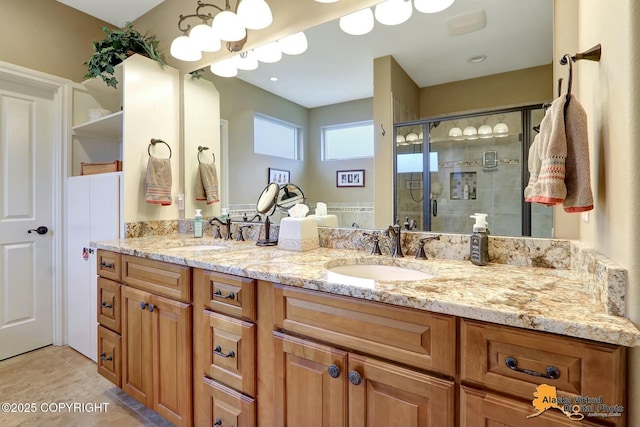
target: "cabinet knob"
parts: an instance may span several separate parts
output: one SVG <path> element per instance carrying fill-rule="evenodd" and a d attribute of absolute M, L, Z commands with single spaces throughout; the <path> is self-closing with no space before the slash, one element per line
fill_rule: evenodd
<path fill-rule="evenodd" d="M 356 371 L 351 371 L 348 376 L 349 380 L 353 385 L 357 385 L 361 384 L 362 380 L 361 374 Z"/>
<path fill-rule="evenodd" d="M 146 302 L 142 301 L 141 303 L 140 301 L 140 306 L 143 311 L 147 306 L 148 304 Z"/>
<path fill-rule="evenodd" d="M 327 369 L 328 371 L 329 376 L 333 378 L 337 378 L 339 377 L 341 372 L 340 368 L 336 365 L 334 364 L 330 364 Z"/>
<path fill-rule="evenodd" d="M 218 419 L 215 420 L 214 426 L 222 426 L 222 420 L 218 418 Z"/>
<path fill-rule="evenodd" d="M 108 263 L 108 264 L 104 261 L 103 261 L 99 263 L 101 267 L 110 269 L 114 267 L 114 264 L 112 263 Z"/>
<path fill-rule="evenodd" d="M 150 312 L 153 312 L 155 308 L 156 307 L 152 304 L 149 304 L 148 308 Z"/>
<path fill-rule="evenodd" d="M 213 296 L 217 298 L 228 299 L 235 299 L 235 293 L 230 291 L 228 295 L 223 295 L 221 291 L 219 289 L 214 292 Z"/>
<path fill-rule="evenodd" d="M 100 357 L 102 361 L 109 361 L 113 360 L 113 357 L 111 356 L 107 356 L 106 352 L 102 352 L 104 353 L 101 353 Z"/>
<path fill-rule="evenodd" d="M 557 367 L 553 366 L 548 366 L 545 373 L 540 372 L 527 369 L 519 368 L 517 359 L 513 357 L 506 357 L 505 360 L 505 365 L 514 371 L 524 373 L 532 376 L 549 379 L 558 379 L 560 376 L 560 371 Z"/>
<path fill-rule="evenodd" d="M 232 357 L 231 358 L 235 357 L 235 353 L 233 350 L 229 351 L 230 352 L 226 354 L 222 353 L 222 349 L 220 345 L 217 345 L 214 349 L 214 354 L 226 358 Z"/>
<path fill-rule="evenodd" d="M 107 304 L 107 302 L 106 301 L 102 301 L 100 305 L 102 306 L 100 307 L 107 308 L 111 308 L 113 307 L 112 304 Z"/>

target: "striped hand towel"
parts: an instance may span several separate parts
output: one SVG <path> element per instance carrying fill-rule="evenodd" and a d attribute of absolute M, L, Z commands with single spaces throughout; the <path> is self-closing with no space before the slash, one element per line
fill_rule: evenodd
<path fill-rule="evenodd" d="M 159 204 L 163 206 L 169 206 L 172 202 L 171 191 L 172 181 L 171 166 L 170 159 L 161 159 L 150 156 L 148 161 L 146 175 L 146 190 L 145 199 L 147 203 L 154 204 Z"/>

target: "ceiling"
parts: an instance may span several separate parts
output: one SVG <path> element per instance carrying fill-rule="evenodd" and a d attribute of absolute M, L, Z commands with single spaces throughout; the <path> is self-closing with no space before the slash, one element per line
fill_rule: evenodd
<path fill-rule="evenodd" d="M 423 14 L 414 9 L 412 16 L 407 22 L 397 26 L 386 26 L 376 22 L 372 32 L 361 36 L 351 36 L 339 29 L 337 20 L 305 30 L 310 48 L 305 53 L 295 56 L 284 55 L 283 61 L 273 64 L 260 63 L 258 70 L 240 72 L 237 77 L 308 108 L 364 98 L 373 96 L 373 59 L 391 54 L 419 87 L 423 87 L 552 63 L 553 23 L 553 0 L 457 0 L 448 10 L 434 14 Z M 107 8 L 102 0 L 57 0 L 108 22 L 116 23 L 134 19 L 159 4 L 163 0 L 110 0 Z M 454 36 L 449 34 L 449 23 L 464 21 L 470 13 L 484 11 L 487 26 L 475 32 Z M 468 59 L 485 54 L 487 59 L 478 63 L 469 63 Z M 278 82 L 271 81 L 270 77 L 278 77 Z"/>

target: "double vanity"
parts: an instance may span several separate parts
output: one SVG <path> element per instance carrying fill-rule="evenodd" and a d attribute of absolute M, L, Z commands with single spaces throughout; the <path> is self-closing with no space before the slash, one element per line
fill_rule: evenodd
<path fill-rule="evenodd" d="M 625 426 L 626 390 L 626 347 L 640 346 L 640 331 L 623 316 L 626 273 L 598 255 L 570 241 L 518 238 L 491 238 L 492 263 L 481 268 L 464 259 L 468 251 L 468 236 L 442 235 L 440 240 L 426 243 L 427 259 L 414 259 L 416 243 L 424 233 L 402 233 L 405 258 L 369 254 L 372 247 L 363 230 L 319 228 L 321 248 L 303 252 L 256 246 L 255 242 L 191 237 L 185 234 L 144 237 L 93 243 L 98 250 L 99 372 L 123 390 L 177 425 L 243 426 L 370 425 L 400 426 L 489 425 L 574 425 L 581 414 L 583 425 Z M 532 403 L 541 384 L 552 386 L 560 398 L 594 398 L 605 406 L 548 407 L 541 415 Z"/>

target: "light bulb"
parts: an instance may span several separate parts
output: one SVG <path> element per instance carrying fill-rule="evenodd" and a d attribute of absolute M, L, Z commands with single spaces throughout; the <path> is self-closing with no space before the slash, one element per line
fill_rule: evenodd
<path fill-rule="evenodd" d="M 221 77 L 235 77 L 238 73 L 236 65 L 233 57 L 231 58 L 227 58 L 211 65 L 210 68 L 211 72 Z"/>
<path fill-rule="evenodd" d="M 254 49 L 254 52 L 258 60 L 265 63 L 274 63 L 279 61 L 282 57 L 282 52 L 279 47 L 278 42 L 274 41 L 261 46 Z"/>
<path fill-rule="evenodd" d="M 479 127 L 477 132 L 479 137 L 480 138 L 485 139 L 490 138 L 493 136 L 493 132 L 492 127 L 486 124 L 484 124 Z"/>
<path fill-rule="evenodd" d="M 497 124 L 496 124 L 493 129 L 493 135 L 496 137 L 505 137 L 507 136 L 509 132 L 509 128 L 508 127 L 505 123 L 501 122 Z"/>
<path fill-rule="evenodd" d="M 203 23 L 192 28 L 189 33 L 189 37 L 198 49 L 205 52 L 214 52 L 220 50 L 221 46 L 220 39 L 216 35 L 211 26 Z"/>
<path fill-rule="evenodd" d="M 451 128 L 448 135 L 454 139 L 455 140 L 459 140 L 464 139 L 463 136 L 462 131 L 459 127 L 455 126 L 452 128 Z"/>
<path fill-rule="evenodd" d="M 411 0 L 387 0 L 381 3 L 380 3 L 375 6 L 375 17 L 377 21 L 385 25 L 398 25 L 408 20 L 412 14 L 413 8 Z"/>
<path fill-rule="evenodd" d="M 476 128 L 472 126 L 468 126 L 464 128 L 463 133 L 466 139 L 473 140 L 478 139 L 478 133 Z"/>
<path fill-rule="evenodd" d="M 371 8 L 367 8 L 341 17 L 339 23 L 340 28 L 346 33 L 352 35 L 363 35 L 368 33 L 374 28 L 374 17 Z"/>
<path fill-rule="evenodd" d="M 271 24 L 273 19 L 271 10 L 268 5 L 264 0 L 242 0 L 238 6 L 237 13 L 241 23 L 248 29 L 259 30 L 267 27 Z"/>
<path fill-rule="evenodd" d="M 242 52 L 234 57 L 234 61 L 237 68 L 241 70 L 245 70 L 248 71 L 257 69 L 259 64 L 257 59 L 253 51 L 249 50 L 250 51 Z"/>
<path fill-rule="evenodd" d="M 238 41 L 244 39 L 246 35 L 246 30 L 235 13 L 228 11 L 222 11 L 215 16 L 212 25 L 212 27 L 216 35 L 221 39 L 227 41 Z"/>
<path fill-rule="evenodd" d="M 278 45 L 282 53 L 290 55 L 297 55 L 302 53 L 306 51 L 308 46 L 307 38 L 303 32 L 296 33 L 278 40 Z"/>
<path fill-rule="evenodd" d="M 436 13 L 445 10 L 453 4 L 455 0 L 414 0 L 414 4 L 416 9 L 420 12 L 425 13 Z"/>
<path fill-rule="evenodd" d="M 202 55 L 201 51 L 197 48 L 191 39 L 190 40 L 188 36 L 184 35 L 176 38 L 172 41 L 170 49 L 170 54 L 175 58 L 184 61 L 197 61 L 201 59 Z"/>

